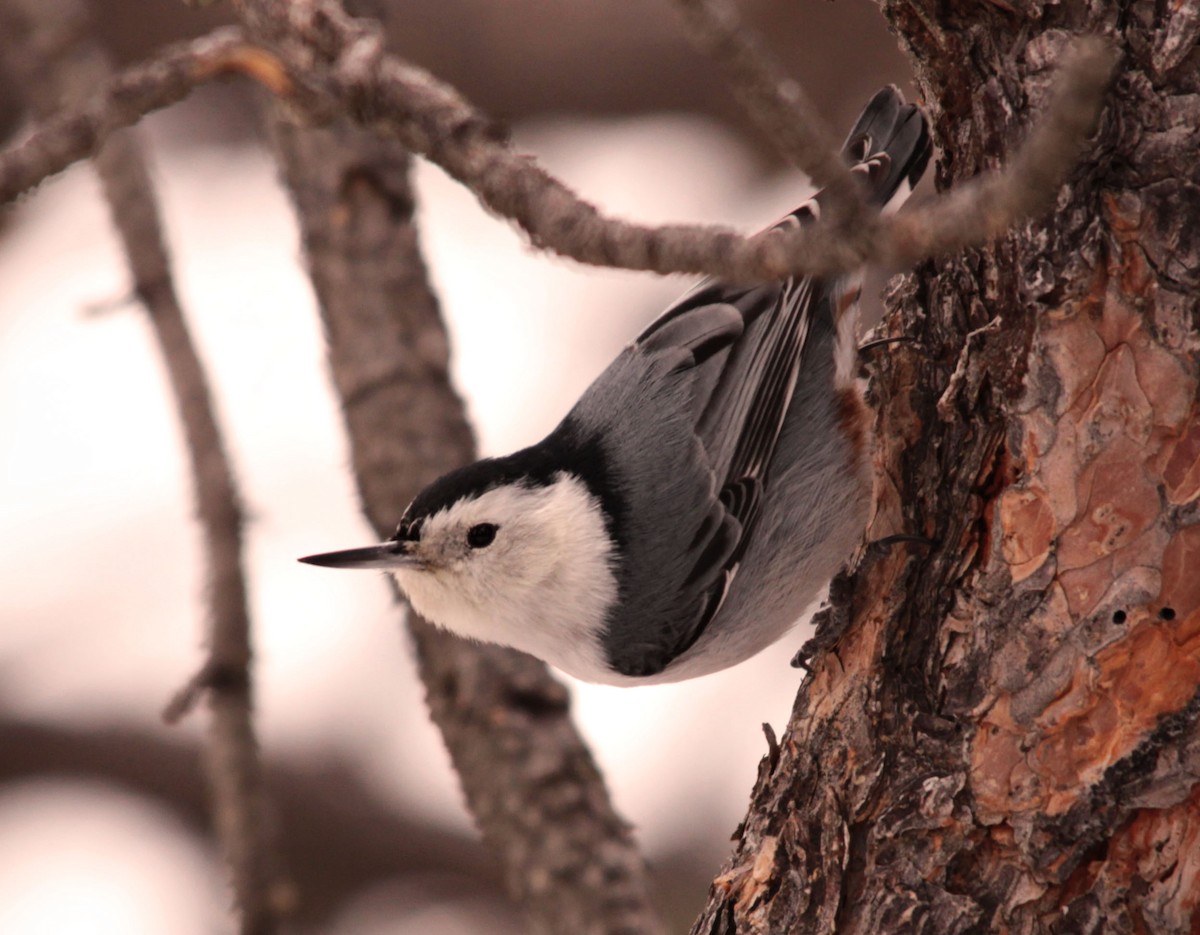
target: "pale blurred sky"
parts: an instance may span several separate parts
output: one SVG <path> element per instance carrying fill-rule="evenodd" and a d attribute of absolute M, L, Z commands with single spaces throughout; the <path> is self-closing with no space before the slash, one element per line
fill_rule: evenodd
<path fill-rule="evenodd" d="M 180 435 L 147 324 L 135 306 L 105 307 L 128 292 L 128 281 L 89 170 L 78 167 L 23 202 L 0 244 L 0 594 L 0 697 L 11 713 L 87 725 L 122 721 L 156 729 L 162 704 L 202 659 L 201 567 Z M 370 573 L 336 573 L 297 564 L 296 556 L 373 541 L 356 508 L 338 417 L 328 387 L 320 335 L 290 212 L 266 153 L 171 145 L 188 112 L 184 108 L 150 120 L 153 154 L 183 301 L 217 390 L 222 418 L 252 520 L 247 530 L 262 743 L 270 751 L 316 754 L 333 750 L 357 762 L 382 794 L 468 825 L 439 737 L 430 726 L 387 587 Z M 425 250 L 452 329 L 455 380 L 468 399 L 486 453 L 499 453 L 533 442 L 552 426 L 621 345 L 689 282 L 589 269 L 535 253 L 436 170 L 422 164 L 417 173 Z M 0 787 L 0 933 L 168 933 L 219 932 L 225 898 L 207 852 L 151 806 L 98 787 Z M 784 727 L 800 676 L 786 664 L 806 634 L 800 632 L 735 670 L 677 686 L 636 689 L 576 686 L 576 711 L 622 811 L 637 827 L 649 853 L 678 844 L 712 849 L 715 870 L 742 815 L 764 744 L 760 723 Z M 798 179 L 753 180 L 751 158 L 723 131 L 692 118 L 666 117 L 523 127 L 517 139 L 593 201 L 628 218 L 767 224 L 802 200 L 807 187 Z M 179 728 L 198 735 L 203 712 Z"/>

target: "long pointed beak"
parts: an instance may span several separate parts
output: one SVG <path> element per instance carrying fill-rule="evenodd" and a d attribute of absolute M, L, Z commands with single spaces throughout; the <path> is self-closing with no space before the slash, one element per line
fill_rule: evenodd
<path fill-rule="evenodd" d="M 368 569 L 392 569 L 403 566 L 419 566 L 423 564 L 418 557 L 409 553 L 407 543 L 403 542 L 390 541 L 374 546 L 312 555 L 300 558 L 301 562 L 321 566 L 337 568 Z"/>

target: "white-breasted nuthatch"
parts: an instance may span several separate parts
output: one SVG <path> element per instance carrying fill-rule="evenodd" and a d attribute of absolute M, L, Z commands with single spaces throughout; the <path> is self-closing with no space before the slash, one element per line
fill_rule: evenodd
<path fill-rule="evenodd" d="M 466 637 L 515 647 L 585 680 L 621 685 L 685 680 L 737 664 L 776 641 L 791 627 L 860 541 L 871 499 L 869 421 L 855 378 L 858 276 L 825 279 L 804 277 L 747 287 L 705 280 L 648 327 L 590 386 L 560 424 L 541 442 L 505 457 L 490 458 L 453 471 L 428 486 L 409 505 L 394 536 L 382 545 L 306 557 L 301 561 L 334 567 L 382 569 L 391 572 L 415 609 L 433 622 Z M 883 211 L 896 210 L 925 170 L 931 147 L 925 116 L 892 87 L 873 97 L 846 140 L 843 155 L 865 182 L 869 201 Z M 779 223 L 808 224 L 820 215 L 821 193 Z"/>

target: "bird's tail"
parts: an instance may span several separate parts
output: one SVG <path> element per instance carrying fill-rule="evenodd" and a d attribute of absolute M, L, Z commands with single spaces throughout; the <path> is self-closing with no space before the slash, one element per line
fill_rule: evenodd
<path fill-rule="evenodd" d="M 886 86 L 876 93 L 860 115 L 846 139 L 842 153 L 852 172 L 866 176 L 868 202 L 886 214 L 896 211 L 912 192 L 928 164 L 932 147 L 926 117 L 917 106 L 905 103 L 902 93 L 893 86 Z M 826 194 L 823 189 L 797 209 L 780 224 L 809 223 L 821 215 L 822 201 Z"/>
<path fill-rule="evenodd" d="M 903 96 L 895 86 L 886 86 L 876 93 L 860 115 L 843 146 L 843 157 L 857 172 L 865 172 L 869 181 L 869 202 L 879 205 L 884 214 L 898 209 L 919 181 L 929 161 L 932 146 L 926 116 L 917 106 L 905 103 Z"/>
<path fill-rule="evenodd" d="M 888 85 L 876 93 L 860 115 L 844 144 L 842 154 L 854 174 L 864 176 L 867 202 L 886 214 L 897 211 L 911 193 L 927 167 L 932 147 L 926 116 L 916 105 L 906 104 L 900 90 Z M 834 329 L 835 386 L 845 388 L 854 384 L 857 355 L 857 330 L 862 280 L 862 270 L 827 279 L 824 283 L 820 303 L 829 315 L 813 315 L 816 323 L 828 322 Z M 808 224 L 820 217 L 823 198 L 828 197 L 824 189 L 795 210 L 783 223 L 797 225 Z"/>

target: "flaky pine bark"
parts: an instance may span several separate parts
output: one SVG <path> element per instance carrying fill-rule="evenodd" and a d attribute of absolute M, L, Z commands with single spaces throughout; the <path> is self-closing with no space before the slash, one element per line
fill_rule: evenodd
<path fill-rule="evenodd" d="M 1194 4 L 940 4 L 925 0 L 887 0 L 884 8 L 914 56 L 941 152 L 937 181 L 944 187 L 997 162 L 1045 91 L 1046 68 L 1069 32 L 1100 32 L 1117 42 L 1123 57 L 1094 144 L 1047 217 L 1020 227 L 994 244 L 924 266 L 895 289 L 886 329 L 915 341 L 892 346 L 874 368 L 881 500 L 868 539 L 908 532 L 934 541 L 871 551 L 835 587 L 787 733 L 763 764 L 734 857 L 716 881 L 695 932 L 1189 932 L 1200 923 L 1200 462 L 1200 239 L 1200 166 L 1196 158 L 1200 109 L 1200 17 Z"/>

